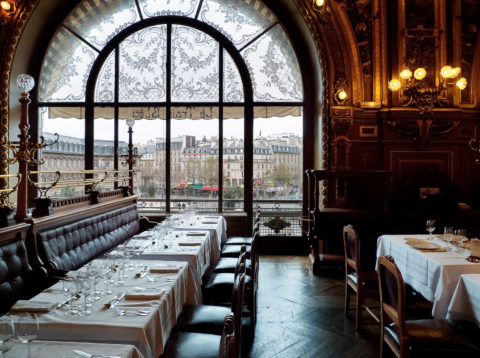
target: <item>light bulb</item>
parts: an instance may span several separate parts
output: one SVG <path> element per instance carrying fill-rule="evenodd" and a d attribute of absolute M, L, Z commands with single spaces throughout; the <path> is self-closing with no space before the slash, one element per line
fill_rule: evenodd
<path fill-rule="evenodd" d="M 408 69 L 403 69 L 405 70 L 401 71 L 399 75 L 401 79 L 407 80 L 411 78 L 412 76 L 412 72 Z"/>
<path fill-rule="evenodd" d="M 319 7 L 320 7 L 324 6 L 325 2 L 325 0 L 315 0 L 315 5 Z"/>
<path fill-rule="evenodd" d="M 445 79 L 450 78 L 452 78 L 453 71 L 451 66 L 445 66 L 441 68 L 440 73 L 441 77 Z"/>
<path fill-rule="evenodd" d="M 7 11 L 11 10 L 11 4 L 7 1 L 2 1 L 1 0 L 0 5 L 3 9 Z"/>
<path fill-rule="evenodd" d="M 388 86 L 389 89 L 394 92 L 399 91 L 401 87 L 401 82 L 399 80 L 395 79 L 389 81 Z"/>
<path fill-rule="evenodd" d="M 456 68 L 452 68 L 452 78 L 454 78 L 461 74 L 461 68 L 459 67 L 454 67 Z"/>
<path fill-rule="evenodd" d="M 456 82 L 456 86 L 461 90 L 465 89 L 467 85 L 467 81 L 466 78 L 463 77 L 461 78 Z"/>
<path fill-rule="evenodd" d="M 339 100 L 345 100 L 347 97 L 347 92 L 344 90 L 340 90 L 337 95 Z"/>
<path fill-rule="evenodd" d="M 423 68 L 417 68 L 414 73 L 414 75 L 415 79 L 420 80 L 424 79 L 426 76 L 426 70 Z"/>

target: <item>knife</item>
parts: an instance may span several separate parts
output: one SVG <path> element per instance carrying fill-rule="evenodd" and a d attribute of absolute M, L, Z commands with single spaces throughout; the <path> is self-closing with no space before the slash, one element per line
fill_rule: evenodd
<path fill-rule="evenodd" d="M 82 357 L 89 358 L 94 358 L 96 357 L 101 358 L 99 357 L 106 358 L 122 358 L 119 356 L 114 356 L 99 354 L 94 354 L 94 355 L 84 352 L 80 350 L 75 350 L 74 348 L 73 352 L 78 355 Z"/>
<path fill-rule="evenodd" d="M 111 308 L 117 307 L 115 306 L 118 305 L 119 302 L 125 297 L 125 293 L 123 293 L 119 298 L 110 305 L 110 309 Z"/>

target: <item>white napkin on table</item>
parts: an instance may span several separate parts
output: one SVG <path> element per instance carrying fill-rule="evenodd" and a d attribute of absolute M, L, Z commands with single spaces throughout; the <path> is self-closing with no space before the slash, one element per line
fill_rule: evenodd
<path fill-rule="evenodd" d="M 35 301 L 23 300 L 19 300 L 11 307 L 10 312 L 17 312 L 44 313 L 48 312 L 54 309 L 59 304 L 54 302 Z"/>

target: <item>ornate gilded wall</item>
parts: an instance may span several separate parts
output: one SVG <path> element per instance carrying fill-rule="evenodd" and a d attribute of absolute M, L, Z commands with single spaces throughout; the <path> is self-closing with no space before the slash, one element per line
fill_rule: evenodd
<path fill-rule="evenodd" d="M 361 170 L 378 169 L 389 169 L 394 171 L 392 182 L 393 187 L 423 167 L 434 165 L 443 172 L 466 193 L 471 193 L 480 178 L 480 168 L 473 163 L 476 155 L 468 146 L 469 139 L 477 136 L 480 91 L 478 84 L 480 80 L 480 2 L 476 0 L 326 0 L 326 7 L 321 9 L 315 7 L 312 0 L 288 0 L 295 5 L 299 14 L 309 29 L 323 73 L 324 95 L 322 109 L 322 153 L 315 154 L 323 159 L 324 168 Z M 388 91 L 387 83 L 406 67 L 425 67 L 428 73 L 426 81 L 433 86 L 439 84 L 439 69 L 446 64 L 460 66 L 468 84 L 464 91 L 450 89 L 443 94 L 444 106 L 434 109 L 432 123 L 419 122 L 417 109 L 411 106 L 402 107 L 406 96 Z M 24 0 L 12 22 L 0 29 L 1 70 L 0 117 L 1 122 L 0 133 L 4 137 L 8 132 L 9 84 L 14 52 L 20 36 L 28 18 L 38 2 L 47 0 Z M 343 88 L 349 96 L 342 102 L 334 95 Z M 2 153 L 1 171 L 6 172 L 5 153 Z"/>

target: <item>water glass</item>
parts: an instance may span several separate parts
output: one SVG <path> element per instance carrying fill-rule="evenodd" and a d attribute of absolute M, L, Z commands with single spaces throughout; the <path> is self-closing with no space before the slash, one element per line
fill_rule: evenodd
<path fill-rule="evenodd" d="M 453 227 L 445 227 L 444 230 L 444 235 L 445 239 L 447 242 L 447 247 L 448 251 L 452 251 L 451 244 L 452 244 L 454 229 L 453 231 Z"/>
<path fill-rule="evenodd" d="M 62 291 L 65 297 L 66 296 L 68 300 L 69 298 L 69 307 L 65 313 L 65 314 L 76 315 L 79 311 L 74 307 L 73 302 L 75 298 L 75 297 L 78 293 L 77 288 L 76 278 L 71 278 L 73 279 L 65 280 L 63 282 L 63 287 Z"/>
<path fill-rule="evenodd" d="M 10 315 L 0 316 L 0 358 L 4 357 L 3 353 L 9 351 L 13 347 L 14 343 L 15 333 L 13 319 Z"/>
<path fill-rule="evenodd" d="M 27 343 L 28 347 L 28 353 L 27 357 L 30 357 L 31 355 L 30 343 L 38 337 L 39 327 L 38 320 L 36 314 L 32 313 L 33 314 L 27 314 L 19 317 L 17 331 L 17 335 L 19 340 L 23 343 Z"/>
<path fill-rule="evenodd" d="M 90 280 L 86 277 L 79 277 L 78 279 L 82 294 L 84 297 L 84 309 L 77 314 L 80 316 L 87 316 L 91 314 L 91 310 L 88 310 L 88 306 L 87 302 L 88 298 L 92 292 L 92 288 Z"/>
<path fill-rule="evenodd" d="M 429 233 L 428 240 L 433 240 L 433 238 L 434 238 L 432 234 L 435 229 L 435 220 L 427 220 L 426 223 L 426 229 L 428 232 Z"/>

